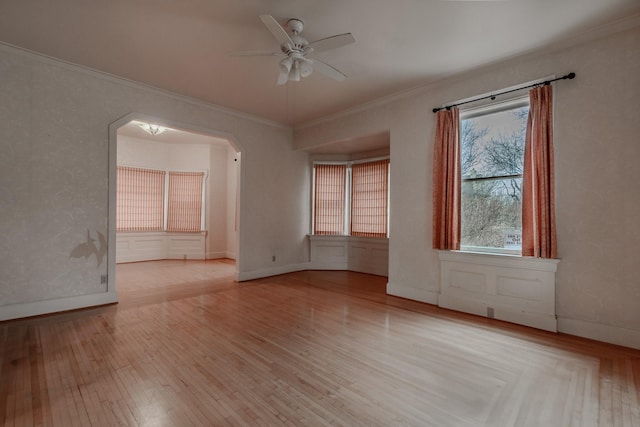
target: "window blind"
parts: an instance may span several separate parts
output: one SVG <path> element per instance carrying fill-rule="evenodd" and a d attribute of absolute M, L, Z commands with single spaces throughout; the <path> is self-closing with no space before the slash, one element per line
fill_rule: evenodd
<path fill-rule="evenodd" d="M 315 167 L 314 230 L 314 234 L 325 235 L 340 235 L 344 234 L 345 215 L 346 187 L 347 166 L 343 164 L 334 165 L 330 164 L 317 164 Z"/>
<path fill-rule="evenodd" d="M 167 226 L 167 231 L 174 232 L 197 232 L 201 231 L 202 210 L 202 190 L 204 175 L 202 172 L 177 172 L 169 171 L 168 201 Z"/>
<path fill-rule="evenodd" d="M 388 229 L 388 191 L 389 159 L 371 162 L 354 164 L 352 170 L 351 213 L 351 236 L 379 237 L 386 237 Z"/>
<path fill-rule="evenodd" d="M 164 215 L 164 189 L 166 172 L 157 170 L 117 166 L 116 227 L 116 231 L 158 231 L 163 229 Z"/>

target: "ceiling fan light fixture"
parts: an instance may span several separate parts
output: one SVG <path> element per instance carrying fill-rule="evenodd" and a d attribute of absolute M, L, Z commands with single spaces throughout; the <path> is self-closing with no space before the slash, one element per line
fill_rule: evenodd
<path fill-rule="evenodd" d="M 287 57 L 288 58 L 283 59 L 280 63 L 281 72 L 284 72 L 289 73 L 293 64 L 293 62 L 291 58 Z"/>
<path fill-rule="evenodd" d="M 156 124 L 148 123 L 141 123 L 143 122 L 139 123 L 139 127 L 143 129 L 144 131 L 153 136 L 159 135 L 163 133 L 169 129 L 167 128 Z"/>
<path fill-rule="evenodd" d="M 300 73 L 301 77 L 305 78 L 311 75 L 313 71 L 313 68 L 311 64 L 307 61 L 300 61 L 299 66 Z"/>
<path fill-rule="evenodd" d="M 289 81 L 293 81 L 296 82 L 300 81 L 301 77 L 301 73 L 296 63 L 293 68 L 291 70 L 289 74 Z"/>
<path fill-rule="evenodd" d="M 300 70 L 299 70 L 296 68 L 294 68 L 289 74 L 289 81 L 292 82 L 299 82 L 300 80 Z"/>

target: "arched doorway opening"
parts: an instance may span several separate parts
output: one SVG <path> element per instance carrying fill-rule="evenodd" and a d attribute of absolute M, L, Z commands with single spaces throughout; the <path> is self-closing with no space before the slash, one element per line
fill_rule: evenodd
<path fill-rule="evenodd" d="M 233 137 L 214 130 L 137 113 L 131 113 L 110 125 L 109 148 L 109 196 L 108 243 L 108 286 L 110 291 L 117 291 L 116 263 L 164 259 L 204 260 L 221 259 L 233 259 L 235 263 L 235 275 L 236 281 L 241 261 L 240 237 L 241 149 Z M 164 215 L 161 228 L 151 232 L 118 232 L 117 212 L 118 172 L 125 168 L 161 171 L 166 172 L 166 187 L 163 202 Z M 179 233 L 167 233 L 169 171 L 200 173 L 203 177 L 201 227 L 199 232 Z M 163 133 L 145 130 L 140 126 L 144 123 L 165 128 Z"/>

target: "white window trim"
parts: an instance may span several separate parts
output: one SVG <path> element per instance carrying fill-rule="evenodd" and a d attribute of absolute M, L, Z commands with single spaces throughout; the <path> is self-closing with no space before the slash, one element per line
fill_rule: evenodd
<path fill-rule="evenodd" d="M 511 98 L 495 102 L 485 103 L 486 104 L 460 109 L 460 124 L 464 120 L 518 108 L 530 105 L 528 94 L 513 96 Z M 514 249 L 487 247 L 480 246 L 466 245 L 461 244 L 459 252 L 493 255 L 516 256 L 522 257 L 522 249 Z"/>
<path fill-rule="evenodd" d="M 494 102 L 478 106 L 460 109 L 460 121 L 464 120 L 513 109 L 529 105 L 529 96 L 528 95 L 521 95 L 497 102 Z"/>

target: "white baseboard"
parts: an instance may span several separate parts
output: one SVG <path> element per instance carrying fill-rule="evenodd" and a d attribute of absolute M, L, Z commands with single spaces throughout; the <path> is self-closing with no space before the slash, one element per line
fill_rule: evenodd
<path fill-rule="evenodd" d="M 109 292 L 48 300 L 17 304 L 13 304 L 0 307 L 0 321 L 22 318 L 72 310 L 115 303 L 117 302 L 117 294 L 114 290 Z"/>
<path fill-rule="evenodd" d="M 330 271 L 339 270 L 349 270 L 348 262 L 344 261 L 313 261 L 308 264 L 307 269 L 314 270 L 332 270 Z"/>
<path fill-rule="evenodd" d="M 391 295 L 436 305 L 438 304 L 438 300 L 439 294 L 437 291 L 433 291 L 397 285 L 390 283 L 387 283 L 386 293 Z"/>
<path fill-rule="evenodd" d="M 640 330 L 619 327 L 592 322 L 574 319 L 558 317 L 558 331 L 564 333 L 590 339 L 637 349 L 640 349 Z"/>
<path fill-rule="evenodd" d="M 187 253 L 173 252 L 169 252 L 166 257 L 165 259 L 172 260 L 181 260 L 185 259 L 190 260 L 205 260 L 205 258 L 204 254 L 200 253 Z"/>
<path fill-rule="evenodd" d="M 216 259 L 221 259 L 228 258 L 228 256 L 227 252 L 207 252 L 206 254 L 206 258 L 207 260 Z"/>
<path fill-rule="evenodd" d="M 303 271 L 311 269 L 310 263 L 306 262 L 306 263 L 295 264 L 280 266 L 252 271 L 240 272 L 237 273 L 237 281 L 246 281 L 251 280 L 283 274 L 295 272 L 299 271 Z"/>

